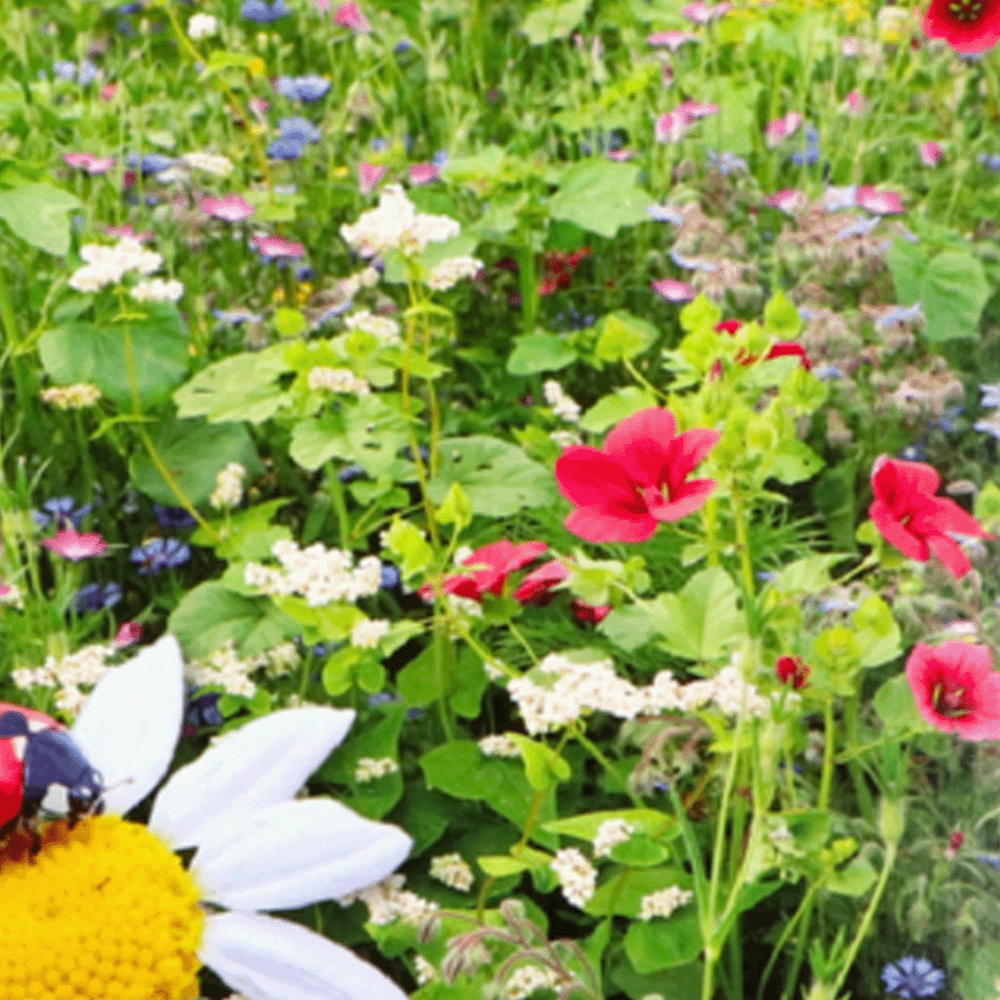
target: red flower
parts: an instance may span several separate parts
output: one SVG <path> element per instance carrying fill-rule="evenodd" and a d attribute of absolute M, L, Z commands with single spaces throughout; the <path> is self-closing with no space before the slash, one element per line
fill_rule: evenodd
<path fill-rule="evenodd" d="M 991 655 L 988 647 L 952 641 L 935 648 L 919 643 L 907 661 L 906 674 L 921 715 L 935 727 L 945 732 L 955 732 L 964 739 L 975 741 L 1000 738 L 1000 673 L 993 672 Z"/>
<path fill-rule="evenodd" d="M 796 341 L 778 341 L 770 349 L 764 360 L 787 356 L 798 356 L 802 367 L 809 371 L 812 367 L 811 362 L 805 349 Z M 727 320 L 717 323 L 714 331 L 734 335 L 744 324 L 739 320 Z M 757 356 L 746 354 L 742 349 L 738 352 L 735 361 L 744 366 L 748 366 L 757 361 Z M 722 367 L 721 362 L 715 362 L 709 376 L 714 379 L 720 377 L 722 373 Z"/>
<path fill-rule="evenodd" d="M 742 320 L 734 319 L 719 322 L 715 327 L 715 332 L 724 332 L 731 335 L 735 334 L 743 325 Z"/>
<path fill-rule="evenodd" d="M 522 604 L 529 603 L 541 606 L 548 604 L 554 596 L 553 590 L 556 585 L 569 577 L 570 573 L 566 566 L 558 560 L 551 560 L 529 573 L 514 592 L 513 597 Z"/>
<path fill-rule="evenodd" d="M 801 366 L 810 371 L 812 367 L 809 357 L 802 345 L 794 341 L 778 341 L 771 348 L 765 358 L 767 360 L 784 356 L 799 356 Z"/>
<path fill-rule="evenodd" d="M 506 540 L 501 540 L 476 550 L 463 561 L 462 565 L 474 568 L 472 574 L 455 574 L 444 579 L 443 590 L 447 593 L 480 601 L 485 593 L 500 595 L 508 576 L 513 572 L 531 562 L 547 549 L 546 543 L 538 541 L 514 544 Z M 418 592 L 425 601 L 433 601 L 434 591 L 432 584 L 425 584 Z"/>
<path fill-rule="evenodd" d="M 586 623 L 592 623 L 596 624 L 601 622 L 611 610 L 611 605 L 593 606 L 579 600 L 573 600 L 570 605 L 572 613 L 577 620 Z"/>
<path fill-rule="evenodd" d="M 955 50 L 965 54 L 982 52 L 1000 43 L 1000 4 L 995 0 L 932 0 L 925 16 L 923 26 L 928 37 L 944 39 Z"/>
<path fill-rule="evenodd" d="M 785 684 L 791 683 L 792 687 L 797 690 L 802 688 L 807 683 L 810 672 L 810 668 L 806 665 L 800 657 L 783 656 L 776 661 L 775 669 L 778 679 Z"/>
<path fill-rule="evenodd" d="M 956 533 L 988 539 L 996 537 L 983 530 L 979 523 L 952 500 L 934 496 L 940 482 L 939 474 L 928 464 L 896 460 L 881 456 L 873 465 L 872 484 L 875 500 L 869 508 L 869 515 L 883 536 L 909 558 L 927 562 L 932 552 L 956 578 L 962 577 L 972 567 L 958 543 L 948 533 Z"/>
<path fill-rule="evenodd" d="M 41 544 L 51 551 L 73 561 L 77 561 L 102 554 L 107 549 L 107 544 L 99 533 L 80 533 L 72 528 L 65 528 L 56 533 L 52 538 L 44 539 Z"/>
<path fill-rule="evenodd" d="M 584 446 L 569 447 L 556 462 L 555 470 L 561 493 L 577 506 L 564 523 L 577 536 L 593 542 L 640 542 L 652 537 L 661 521 L 675 521 L 700 508 L 717 485 L 713 479 L 687 480 L 688 476 L 718 441 L 719 431 L 697 428 L 677 435 L 675 418 L 667 409 L 646 408 L 623 421 L 608 435 L 603 450 Z"/>

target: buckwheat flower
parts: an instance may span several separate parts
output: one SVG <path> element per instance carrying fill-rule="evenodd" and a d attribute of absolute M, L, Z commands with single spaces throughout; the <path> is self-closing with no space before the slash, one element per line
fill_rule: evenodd
<path fill-rule="evenodd" d="M 905 1000 L 916 1000 L 916 998 L 929 998 L 938 994 L 945 986 L 947 978 L 944 972 L 934 966 L 928 959 L 906 956 L 896 961 L 889 963 L 882 970 L 881 977 L 887 992 Z"/>
<path fill-rule="evenodd" d="M 336 393 L 351 394 L 361 397 L 370 393 L 370 385 L 366 380 L 356 376 L 349 369 L 336 369 L 324 366 L 318 366 L 309 370 L 307 374 L 307 385 L 310 390 L 325 390 Z"/>
<path fill-rule="evenodd" d="M 559 850 L 550 864 L 558 879 L 564 896 L 572 905 L 582 909 L 593 896 L 596 889 L 597 871 L 579 849 L 570 847 Z"/>
<path fill-rule="evenodd" d="M 553 409 L 554 415 L 570 423 L 575 423 L 579 420 L 581 413 L 581 406 L 565 392 L 559 382 L 550 379 L 543 384 L 543 392 L 546 403 Z"/>
<path fill-rule="evenodd" d="M 482 753 L 487 756 L 494 756 L 504 758 L 516 758 L 520 756 L 520 748 L 507 734 L 493 734 L 482 737 L 477 743 Z"/>
<path fill-rule="evenodd" d="M 73 561 L 77 561 L 103 554 L 107 547 L 107 543 L 99 533 L 80 533 L 72 528 L 64 528 L 51 538 L 43 539 L 42 545 L 56 554 Z"/>
<path fill-rule="evenodd" d="M 644 921 L 648 921 L 654 918 L 669 918 L 677 909 L 688 904 L 693 898 L 693 892 L 689 890 L 684 890 L 675 885 L 643 896 L 641 900 L 639 918 Z"/>
<path fill-rule="evenodd" d="M 345 894 L 336 900 L 343 906 L 348 906 L 357 901 L 363 902 L 369 908 L 369 922 L 379 926 L 383 926 L 399 920 L 412 926 L 419 926 L 440 909 L 437 904 L 401 887 L 405 884 L 405 876 L 396 874 L 379 882 L 375 882 L 357 891 Z"/>
<path fill-rule="evenodd" d="M 155 537 L 142 546 L 133 547 L 130 553 L 130 561 L 139 566 L 138 573 L 144 576 L 156 575 L 165 569 L 178 567 L 188 562 L 191 556 L 191 549 L 186 543 L 174 538 Z"/>
<path fill-rule="evenodd" d="M 231 509 L 237 506 L 243 500 L 243 487 L 247 472 L 244 466 L 236 462 L 231 462 L 216 475 L 216 488 L 209 497 L 209 504 L 218 510 Z"/>
<path fill-rule="evenodd" d="M 447 886 L 458 891 L 468 892 L 475 881 L 475 877 L 471 868 L 457 852 L 451 854 L 435 856 L 431 861 L 429 869 L 430 876 L 440 881 Z"/>
<path fill-rule="evenodd" d="M 484 267 L 483 262 L 471 256 L 461 256 L 444 259 L 431 270 L 427 278 L 427 284 L 432 290 L 443 291 L 450 290 L 461 280 L 468 278 L 474 278 Z"/>
<path fill-rule="evenodd" d="M 390 346 L 400 343 L 401 335 L 399 323 L 390 317 L 378 316 L 366 310 L 344 316 L 344 324 L 350 329 L 360 330 L 376 338 L 384 346 Z"/>
<path fill-rule="evenodd" d="M 215 17 L 209 14 L 201 13 L 196 13 L 189 19 L 187 27 L 188 35 L 192 40 L 197 41 L 210 37 L 216 34 L 219 28 L 219 22 Z"/>
<path fill-rule="evenodd" d="M 599 826 L 593 841 L 594 857 L 605 857 L 610 856 L 612 849 L 619 844 L 627 842 L 635 831 L 635 827 L 626 820 L 619 818 L 605 820 Z"/>
<path fill-rule="evenodd" d="M 399 771 L 399 764 L 391 758 L 387 757 L 382 758 L 362 757 L 357 762 L 354 774 L 355 781 L 360 784 L 366 784 Z"/>
<path fill-rule="evenodd" d="M 43 402 L 49 403 L 58 410 L 82 410 L 95 405 L 101 397 L 101 390 L 87 382 L 78 382 L 73 385 L 58 385 L 43 389 L 40 394 Z"/>
<path fill-rule="evenodd" d="M 172 279 L 168 280 L 154 278 L 141 281 L 129 288 L 129 295 L 138 302 L 146 302 L 161 303 L 168 302 L 175 303 L 184 295 L 184 286 L 180 281 Z"/>
<path fill-rule="evenodd" d="M 351 645 L 359 648 L 376 649 L 380 641 L 390 631 L 390 622 L 386 620 L 370 619 L 357 623 L 352 629 L 350 635 Z"/>
<path fill-rule="evenodd" d="M 447 216 L 418 213 L 400 185 L 394 184 L 382 189 L 378 207 L 362 214 L 356 223 L 342 226 L 340 232 L 345 241 L 367 259 L 397 248 L 406 255 L 415 255 L 423 251 L 429 243 L 442 242 L 458 236 L 460 232 L 459 222 Z"/>
<path fill-rule="evenodd" d="M 525 963 L 519 965 L 509 973 L 503 983 L 502 1000 L 526 1000 L 539 990 L 556 988 L 559 984 L 559 975 L 555 970 L 533 963 Z"/>

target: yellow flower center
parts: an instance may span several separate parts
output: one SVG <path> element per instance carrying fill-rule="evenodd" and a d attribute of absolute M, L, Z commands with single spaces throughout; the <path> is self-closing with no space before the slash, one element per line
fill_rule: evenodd
<path fill-rule="evenodd" d="M 192 1000 L 199 996 L 197 949 L 201 939 L 203 914 L 198 905 L 199 890 L 172 851 L 143 826 L 110 816 L 85 819 L 71 832 L 64 820 L 50 824 L 42 834 L 42 849 L 32 864 L 24 850 L 11 845 L 0 854 L 0 996 L 6 1000 Z"/>

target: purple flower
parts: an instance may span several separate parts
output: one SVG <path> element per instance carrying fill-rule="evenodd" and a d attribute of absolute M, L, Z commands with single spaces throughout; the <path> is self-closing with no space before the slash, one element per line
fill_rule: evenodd
<path fill-rule="evenodd" d="M 139 565 L 139 575 L 147 576 L 159 574 L 164 568 L 176 568 L 188 562 L 191 556 L 190 547 L 185 543 L 173 538 L 155 537 L 144 545 L 131 549 L 130 561 Z"/>
<path fill-rule="evenodd" d="M 65 526 L 67 522 L 72 524 L 75 529 L 79 530 L 84 517 L 93 511 L 93 505 L 89 504 L 77 508 L 75 501 L 72 497 L 57 497 L 46 501 L 42 505 L 42 511 L 31 511 L 31 517 L 35 524 L 42 528 L 53 527 L 61 528 Z"/>
<path fill-rule="evenodd" d="M 391 590 L 399 586 L 401 582 L 401 573 L 398 567 L 390 563 L 382 563 L 380 574 L 380 584 L 383 589 Z"/>
<path fill-rule="evenodd" d="M 74 596 L 73 601 L 76 612 L 79 615 L 90 612 L 96 612 L 113 607 L 119 603 L 122 597 L 121 587 L 116 583 L 112 582 L 102 586 L 96 583 L 86 585 L 77 590 Z"/>
<path fill-rule="evenodd" d="M 321 134 L 318 128 L 306 119 L 301 117 L 282 118 L 278 124 L 279 135 L 281 139 L 297 142 L 301 144 L 319 142 Z"/>
<path fill-rule="evenodd" d="M 167 506 L 156 503 L 153 508 L 154 517 L 161 527 L 168 530 L 178 530 L 193 526 L 196 522 L 185 508 Z"/>
<path fill-rule="evenodd" d="M 331 87 L 330 81 L 318 75 L 309 75 L 300 77 L 280 76 L 275 84 L 278 92 L 291 99 L 310 103 L 318 101 L 324 97 Z"/>
<path fill-rule="evenodd" d="M 945 973 L 933 965 L 928 959 L 905 956 L 897 961 L 886 965 L 882 970 L 881 977 L 887 992 L 906 1000 L 933 997 L 944 988 L 947 978 Z"/>

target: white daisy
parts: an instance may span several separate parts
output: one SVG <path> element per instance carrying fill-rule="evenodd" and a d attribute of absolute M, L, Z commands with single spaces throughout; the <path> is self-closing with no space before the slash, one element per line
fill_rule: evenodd
<path fill-rule="evenodd" d="M 308 776 L 343 739 L 354 719 L 353 711 L 312 706 L 275 712 L 221 738 L 192 763 L 175 772 L 157 794 L 147 826 L 120 819 L 157 785 L 172 759 L 182 721 L 183 666 L 177 641 L 167 636 L 100 680 L 70 733 L 105 781 L 105 815 L 84 820 L 71 832 L 64 821 L 51 823 L 42 831 L 42 850 L 33 864 L 12 848 L 0 860 L 0 877 L 5 903 L 0 915 L 0 995 L 7 1000 L 44 996 L 81 1000 L 192 1000 L 199 995 L 196 972 L 204 964 L 249 1000 L 405 1000 L 405 994 L 383 974 L 345 948 L 297 924 L 259 914 L 258 910 L 296 908 L 356 891 L 388 876 L 410 852 L 411 840 L 400 828 L 366 819 L 329 798 L 293 799 Z M 196 850 L 186 870 L 173 851 L 192 848 Z"/>

